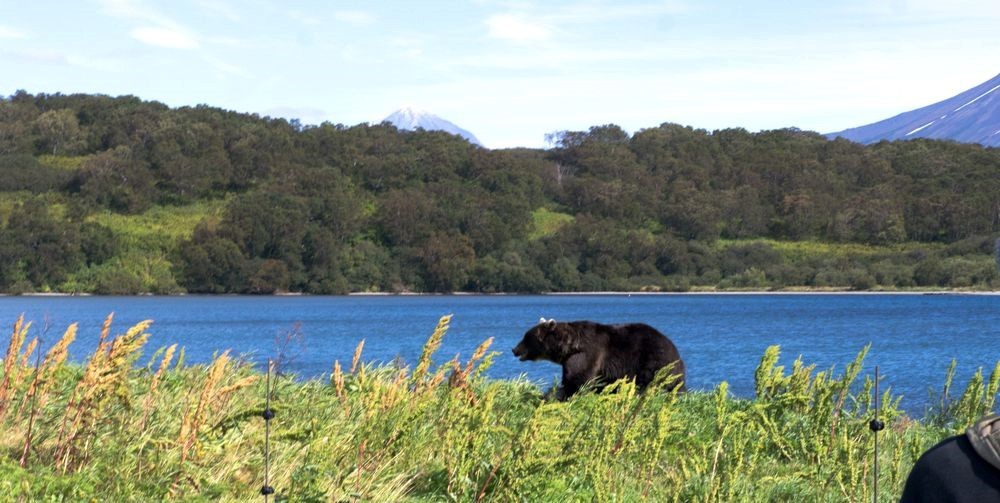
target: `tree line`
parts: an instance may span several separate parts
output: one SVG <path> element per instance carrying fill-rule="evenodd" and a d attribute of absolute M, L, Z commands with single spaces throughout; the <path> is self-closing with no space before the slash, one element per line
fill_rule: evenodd
<path fill-rule="evenodd" d="M 1000 231 L 1000 149 L 923 139 L 866 146 L 793 128 L 755 133 L 740 129 L 708 131 L 668 123 L 629 134 L 614 124 L 553 134 L 553 149 L 486 150 L 444 132 L 402 132 L 387 124 L 304 126 L 295 122 L 201 106 L 174 108 L 129 96 L 31 94 L 21 91 L 0 100 L 0 291 L 263 293 L 284 292 L 339 293 L 360 291 L 507 292 L 723 288 L 952 286 L 989 288 L 998 285 L 995 239 Z M 192 229 L 157 245 L 136 242 L 119 229 L 100 224 L 95 215 L 137 216 L 153 210 L 189 208 L 207 202 L 220 202 L 222 211 L 203 215 Z M 149 267 L 127 266 L 139 255 Z"/>

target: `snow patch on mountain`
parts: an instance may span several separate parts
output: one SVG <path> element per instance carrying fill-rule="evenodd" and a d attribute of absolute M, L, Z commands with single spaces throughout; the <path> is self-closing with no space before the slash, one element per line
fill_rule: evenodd
<path fill-rule="evenodd" d="M 932 121 L 911 131 L 906 134 L 906 136 L 909 136 L 914 134 L 926 128 L 934 123 L 936 121 Z"/>
<path fill-rule="evenodd" d="M 884 140 L 923 138 L 944 139 L 972 143 L 979 143 L 985 146 L 1000 147 L 1000 97 L 1000 74 L 991 79 L 951 98 L 874 123 L 826 135 L 830 138 L 841 137 L 862 143 L 873 143 Z"/>
<path fill-rule="evenodd" d="M 394 112 L 385 118 L 382 122 L 389 122 L 399 129 L 402 130 L 414 131 L 420 129 L 428 131 L 443 131 L 451 134 L 460 136 L 464 138 L 475 145 L 482 146 L 481 142 L 470 132 L 458 126 L 451 122 L 429 112 L 412 107 L 404 107 Z"/>
<path fill-rule="evenodd" d="M 1000 85 L 997 85 L 984 93 L 980 95 L 968 102 L 964 104 L 955 110 L 956 112 L 979 100 L 981 98 L 992 92 L 1000 87 Z"/>

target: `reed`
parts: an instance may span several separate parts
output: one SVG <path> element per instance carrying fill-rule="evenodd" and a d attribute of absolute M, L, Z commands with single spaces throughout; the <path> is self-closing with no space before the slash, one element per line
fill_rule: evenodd
<path fill-rule="evenodd" d="M 115 404 L 128 408 L 131 396 L 127 382 L 139 351 L 150 336 L 146 331 L 152 321 L 146 320 L 130 328 L 123 334 L 108 340 L 113 315 L 109 315 L 103 325 L 98 345 L 85 368 L 83 376 L 74 389 L 63 417 L 55 457 L 57 464 L 64 473 L 75 468 L 87 458 L 95 436 L 96 424 L 108 421 L 104 414 L 109 407 Z"/>
<path fill-rule="evenodd" d="M 12 395 L 18 386 L 22 373 L 23 365 L 17 366 L 22 347 L 31 323 L 24 324 L 23 313 L 15 322 L 3 363 L 3 376 L 0 380 L 0 419 L 4 418 L 13 400 Z"/>
<path fill-rule="evenodd" d="M 822 369 L 798 360 L 783 367 L 779 346 L 766 349 L 755 373 L 755 398 L 733 398 L 725 381 L 712 390 L 671 394 L 667 372 L 642 393 L 625 380 L 598 392 L 581 392 L 565 402 L 551 402 L 537 386 L 524 380 L 490 380 L 483 374 L 492 361 L 491 340 L 484 341 L 467 357 L 439 358 L 435 355 L 450 327 L 450 316 L 442 317 L 413 368 L 402 362 L 377 367 L 362 361 L 360 343 L 348 368 L 335 361 L 329 379 L 298 381 L 288 375 L 273 378 L 270 480 L 280 499 L 291 501 L 564 501 L 842 501 L 896 501 L 912 464 L 925 449 L 963 427 L 972 417 L 995 409 L 1000 364 L 988 376 L 980 371 L 963 387 L 949 381 L 947 387 L 965 390 L 934 415 L 917 421 L 900 410 L 898 396 L 883 394 L 880 415 L 890 426 L 880 434 L 879 495 L 871 494 L 873 451 L 867 421 L 873 416 L 874 382 L 862 370 L 867 347 L 842 369 Z M 264 382 L 256 368 L 224 351 L 205 365 L 181 365 L 182 348 L 172 345 L 155 354 L 144 367 L 134 365 L 148 337 L 146 321 L 112 338 L 109 316 L 97 346 L 84 364 L 65 363 L 68 348 L 77 335 L 73 324 L 43 358 L 25 359 L 31 336 L 23 319 L 15 323 L 0 379 L 9 406 L 0 423 L 0 491 L 11 500 L 254 500 L 262 483 Z"/>
<path fill-rule="evenodd" d="M 448 329 L 452 315 L 447 315 L 440 318 L 436 328 L 423 347 L 422 352 L 411 379 L 414 386 L 420 386 L 422 379 L 426 376 L 431 364 L 431 357 L 439 348 L 444 336 Z"/>
<path fill-rule="evenodd" d="M 150 413 L 152 412 L 152 407 L 156 393 L 158 387 L 168 366 L 169 366 L 177 348 L 177 344 L 174 344 L 165 349 L 160 365 L 157 370 L 150 379 L 149 387 L 143 402 L 141 418 L 139 422 L 139 431 L 144 430 Z"/>
<path fill-rule="evenodd" d="M 45 406 L 49 398 L 49 393 L 55 381 L 56 374 L 63 366 L 68 355 L 68 347 L 76 337 L 77 323 L 69 326 L 60 339 L 47 353 L 44 359 L 34 370 L 34 378 L 22 399 L 16 415 L 21 416 L 30 402 L 34 408 L 40 408 Z M 26 359 L 22 359 L 22 367 L 27 365 Z"/>

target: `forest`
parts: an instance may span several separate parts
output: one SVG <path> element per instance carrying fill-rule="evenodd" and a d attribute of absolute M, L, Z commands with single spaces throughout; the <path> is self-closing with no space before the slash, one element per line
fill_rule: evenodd
<path fill-rule="evenodd" d="M 614 124 L 551 134 L 549 149 L 486 150 L 444 132 L 403 132 L 388 124 L 310 125 L 205 106 L 175 108 L 130 96 L 36 94 L 19 91 L 0 102 L 0 293 L 217 293 L 482 292 L 757 290 L 784 289 L 999 289 L 1000 280 L 1000 148 L 923 139 L 863 145 L 794 128 L 751 133 L 743 129 L 704 130 L 667 123 L 630 134 Z"/>

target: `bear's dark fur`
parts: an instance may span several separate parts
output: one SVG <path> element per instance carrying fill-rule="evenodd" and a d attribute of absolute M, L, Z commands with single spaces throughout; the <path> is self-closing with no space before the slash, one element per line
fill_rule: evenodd
<path fill-rule="evenodd" d="M 522 340 L 512 351 L 521 361 L 546 360 L 560 364 L 563 370 L 561 387 L 557 392 L 557 398 L 563 401 L 575 393 L 585 384 L 593 380 L 597 390 L 622 378 L 634 378 L 640 390 L 650 384 L 659 370 L 674 362 L 672 373 L 679 377 L 668 389 L 685 390 L 685 366 L 675 345 L 664 335 L 649 325 L 638 323 L 618 325 L 606 325 L 588 321 L 558 322 L 554 320 L 544 320 L 526 332 Z"/>
<path fill-rule="evenodd" d="M 1000 501 L 1000 470 L 979 455 L 966 435 L 960 435 L 947 438 L 922 454 L 913 467 L 905 484 L 900 503 L 987 502 Z"/>

